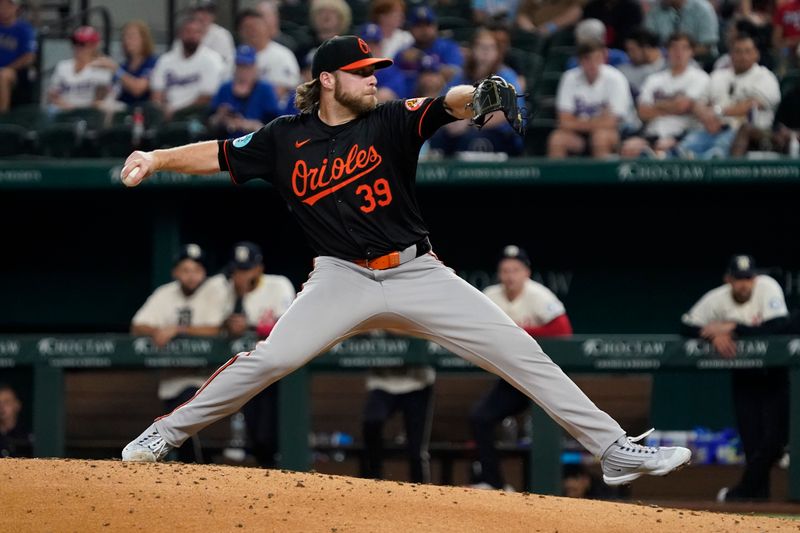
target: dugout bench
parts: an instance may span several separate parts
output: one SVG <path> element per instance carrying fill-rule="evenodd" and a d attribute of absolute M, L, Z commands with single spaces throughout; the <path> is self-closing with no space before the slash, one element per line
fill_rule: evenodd
<path fill-rule="evenodd" d="M 64 455 L 64 372 L 73 369 L 150 368 L 199 368 L 219 366 L 233 354 L 251 349 L 253 339 L 177 338 L 163 348 L 156 348 L 148 338 L 119 335 L 18 335 L 0 337 L 0 368 L 31 366 L 33 371 L 33 430 L 36 437 L 34 455 L 41 457 L 59 457 Z M 789 366 L 791 383 L 790 428 L 790 445 L 789 498 L 800 502 L 800 410 L 800 338 L 783 336 L 739 341 L 739 355 L 734 359 L 722 359 L 703 341 L 670 335 L 578 335 L 567 339 L 541 340 L 542 347 L 565 371 L 577 373 L 653 373 L 661 371 L 701 372 L 772 366 Z M 280 391 L 280 446 L 282 467 L 302 471 L 310 469 L 310 378 L 316 372 L 361 372 L 368 369 L 397 367 L 409 363 L 430 363 L 441 373 L 483 371 L 466 361 L 425 340 L 402 337 L 355 337 L 344 342 L 283 379 Z M 530 492 L 559 494 L 561 479 L 561 429 L 534 404 L 532 442 L 529 461 Z"/>

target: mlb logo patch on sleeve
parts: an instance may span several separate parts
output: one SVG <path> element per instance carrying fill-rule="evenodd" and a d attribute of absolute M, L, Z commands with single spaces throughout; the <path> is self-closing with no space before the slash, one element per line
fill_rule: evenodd
<path fill-rule="evenodd" d="M 415 111 L 420 108 L 425 99 L 425 98 L 421 97 L 413 98 L 405 100 L 405 107 L 410 111 Z"/>

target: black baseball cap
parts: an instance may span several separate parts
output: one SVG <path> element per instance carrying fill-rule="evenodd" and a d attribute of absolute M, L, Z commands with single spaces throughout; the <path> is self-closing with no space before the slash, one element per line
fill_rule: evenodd
<path fill-rule="evenodd" d="M 234 245 L 233 250 L 232 259 L 229 266 L 231 270 L 247 270 L 263 264 L 263 255 L 260 247 L 255 243 L 247 241 L 243 241 Z"/>
<path fill-rule="evenodd" d="M 755 277 L 757 274 L 755 262 L 754 258 L 749 255 L 739 254 L 731 257 L 726 273 L 736 279 L 747 279 Z"/>
<path fill-rule="evenodd" d="M 188 243 L 181 246 L 178 253 L 175 258 L 173 265 L 176 266 L 184 260 L 186 259 L 190 259 L 200 264 L 206 269 L 206 255 L 203 249 L 197 243 Z"/>
<path fill-rule="evenodd" d="M 346 71 L 355 70 L 369 66 L 373 66 L 377 69 L 385 68 L 393 65 L 393 60 L 386 58 L 374 58 L 367 43 L 359 37 L 352 35 L 344 36 L 336 36 L 323 42 L 317 49 L 312 62 L 312 77 L 317 80 L 322 72 L 333 72 L 337 70 L 342 70 Z"/>
<path fill-rule="evenodd" d="M 530 268 L 531 262 L 529 257 L 526 251 L 518 246 L 514 245 L 506 245 L 503 249 L 500 259 L 500 261 L 507 259 L 517 259 Z"/>

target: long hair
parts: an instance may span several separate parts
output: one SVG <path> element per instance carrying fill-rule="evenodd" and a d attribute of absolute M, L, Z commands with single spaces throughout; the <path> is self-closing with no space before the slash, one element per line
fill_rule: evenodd
<path fill-rule="evenodd" d="M 295 102 L 295 106 L 301 113 L 310 112 L 319 104 L 321 95 L 321 85 L 319 79 L 315 79 L 299 85 L 296 91 Z"/>
<path fill-rule="evenodd" d="M 138 31 L 142 40 L 142 54 L 145 59 L 153 55 L 154 51 L 154 43 L 152 35 L 148 25 L 142 20 L 133 20 L 126 23 L 122 28 L 122 33 L 128 28 L 132 28 Z"/>

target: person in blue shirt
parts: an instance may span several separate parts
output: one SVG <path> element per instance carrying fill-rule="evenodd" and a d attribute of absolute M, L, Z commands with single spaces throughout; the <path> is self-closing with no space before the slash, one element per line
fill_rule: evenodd
<path fill-rule="evenodd" d="M 256 62 L 256 50 L 248 45 L 240 45 L 236 50 L 234 75 L 232 80 L 222 85 L 212 100 L 211 107 L 212 113 L 209 119 L 210 130 L 219 138 L 235 138 L 260 128 L 279 114 L 279 104 L 273 88 L 267 83 L 260 80 Z"/>
<path fill-rule="evenodd" d="M 430 148 L 449 156 L 457 152 L 501 152 L 510 155 L 520 155 L 523 148 L 523 139 L 511 127 L 502 112 L 494 112 L 480 129 L 472 126 L 467 120 L 449 124 L 439 130 L 430 140 Z M 450 80 L 450 86 L 461 85 L 472 85 L 492 75 L 498 75 L 514 86 L 518 94 L 523 93 L 519 77 L 514 71 L 503 63 L 503 58 L 494 32 L 485 28 L 480 28 L 474 34 L 470 49 L 470 53 L 463 72 Z M 519 105 L 524 105 L 520 99 Z"/>
<path fill-rule="evenodd" d="M 109 57 L 104 56 L 97 59 L 93 62 L 93 66 L 110 69 L 115 72 L 113 82 L 118 91 L 117 100 L 129 108 L 146 104 L 150 99 L 150 75 L 158 59 L 154 52 L 154 42 L 149 28 L 146 23 L 140 20 L 134 20 L 125 24 L 122 29 L 122 44 L 125 60 L 121 65 Z"/>
<path fill-rule="evenodd" d="M 35 61 L 37 49 L 36 33 L 33 27 L 25 21 L 18 18 L 19 0 L 0 0 L 0 113 L 5 113 L 14 105 L 21 103 L 30 103 L 33 97 L 32 84 L 29 71 Z"/>
<path fill-rule="evenodd" d="M 450 39 L 439 37 L 438 32 L 438 24 L 436 16 L 432 9 L 425 5 L 418 5 L 410 10 L 408 18 L 410 31 L 415 41 L 410 47 L 398 53 L 394 60 L 395 65 L 402 71 L 406 79 L 406 94 L 411 94 L 416 84 L 417 68 L 423 55 L 436 55 L 442 66 L 442 72 L 448 82 L 461 73 L 464 62 L 458 43 Z"/>
<path fill-rule="evenodd" d="M 389 100 L 412 97 L 417 95 L 408 94 L 403 73 L 394 64 L 392 66 L 375 71 L 377 81 L 378 92 L 377 96 L 380 103 Z M 360 27 L 357 34 L 367 43 L 374 57 L 384 57 L 381 44 L 383 38 L 383 34 L 379 25 L 372 23 L 367 23 Z"/>

